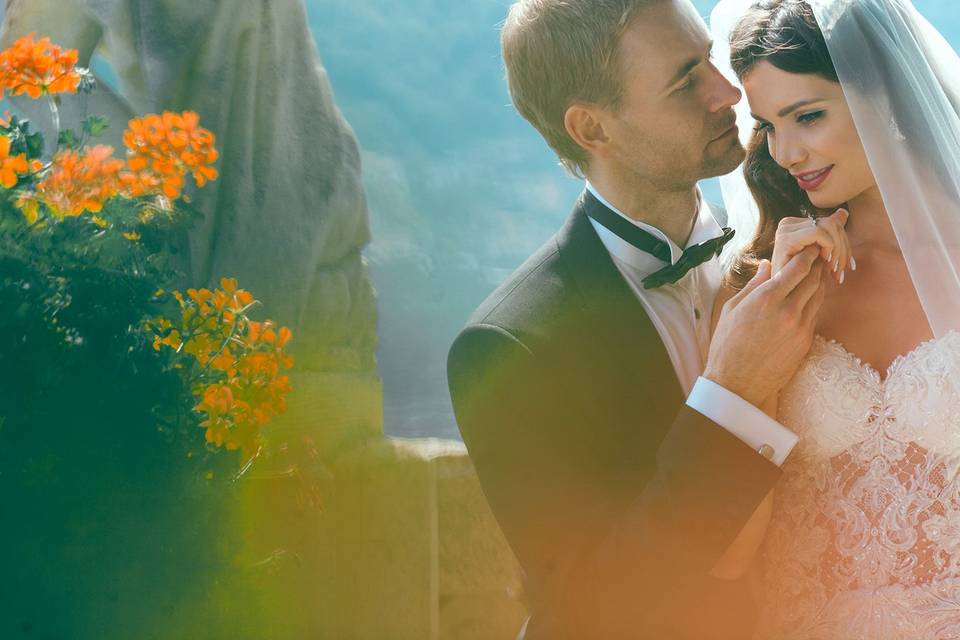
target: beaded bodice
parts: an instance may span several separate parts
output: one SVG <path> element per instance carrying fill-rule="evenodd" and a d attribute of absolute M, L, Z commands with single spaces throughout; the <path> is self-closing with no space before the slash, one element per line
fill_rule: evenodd
<path fill-rule="evenodd" d="M 874 640 L 908 638 L 915 640 L 960 638 L 960 333 L 953 332 L 922 344 L 890 365 L 884 378 L 837 343 L 816 337 L 810 353 L 780 398 L 779 420 L 798 434 L 800 441 L 784 465 L 784 477 L 776 488 L 773 517 L 758 559 L 756 574 L 761 615 L 756 636 L 765 640 L 870 638 Z"/>

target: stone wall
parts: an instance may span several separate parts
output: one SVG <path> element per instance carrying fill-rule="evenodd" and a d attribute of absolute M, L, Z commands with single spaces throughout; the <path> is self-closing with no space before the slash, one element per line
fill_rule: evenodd
<path fill-rule="evenodd" d="M 295 476 L 254 473 L 245 482 L 245 508 L 251 516 L 251 546 L 248 559 L 251 565 L 270 566 L 257 579 L 271 599 L 260 605 L 255 626 L 269 638 L 320 638 L 334 640 L 514 640 L 525 616 L 520 570 L 490 511 L 462 443 L 435 439 L 415 440 L 381 438 L 345 452 L 326 467 L 316 488 L 322 504 L 311 505 L 304 499 L 303 482 Z"/>

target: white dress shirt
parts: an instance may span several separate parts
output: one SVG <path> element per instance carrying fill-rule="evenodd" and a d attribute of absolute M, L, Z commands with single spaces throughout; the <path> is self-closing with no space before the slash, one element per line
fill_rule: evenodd
<path fill-rule="evenodd" d="M 739 439 L 780 466 L 799 440 L 794 433 L 734 393 L 701 376 L 707 358 L 710 336 L 712 310 L 723 276 L 718 259 L 710 260 L 691 270 L 676 282 L 653 289 L 644 289 L 641 282 L 643 278 L 665 267 L 667 263 L 627 242 L 591 218 L 591 222 L 615 264 L 642 305 L 656 328 L 667 351 L 681 387 L 686 395 L 688 405 L 730 432 Z M 688 247 L 722 235 L 722 229 L 700 194 L 697 218 L 687 242 Z M 599 201 L 626 220 L 667 243 L 670 248 L 672 263 L 676 263 L 684 251 L 660 230 L 648 224 L 629 218 L 613 206 L 587 181 L 586 187 Z"/>

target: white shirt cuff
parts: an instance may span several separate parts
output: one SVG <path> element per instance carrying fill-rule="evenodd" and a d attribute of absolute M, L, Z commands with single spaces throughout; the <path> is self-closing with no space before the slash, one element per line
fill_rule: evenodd
<path fill-rule="evenodd" d="M 705 378 L 699 377 L 687 399 L 687 405 L 725 429 L 759 453 L 762 451 L 776 466 L 781 466 L 798 441 L 798 436 L 755 406 L 723 387 Z"/>

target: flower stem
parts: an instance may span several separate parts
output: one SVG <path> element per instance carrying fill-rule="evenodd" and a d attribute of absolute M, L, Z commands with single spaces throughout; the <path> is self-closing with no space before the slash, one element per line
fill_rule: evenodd
<path fill-rule="evenodd" d="M 59 147 L 60 125 L 59 97 L 51 95 L 49 95 L 49 104 L 57 142 L 57 147 Z"/>

